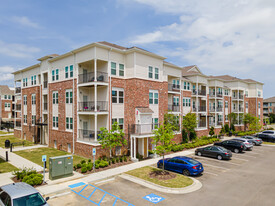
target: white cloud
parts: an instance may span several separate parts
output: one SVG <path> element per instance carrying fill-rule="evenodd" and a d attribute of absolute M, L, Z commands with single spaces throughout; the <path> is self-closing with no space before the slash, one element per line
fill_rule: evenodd
<path fill-rule="evenodd" d="M 23 44 L 19 44 L 11 43 L 11 44 L 4 42 L 0 40 L 0 54 L 2 54 L 8 56 L 20 58 L 33 58 L 33 54 L 40 52 L 40 49 L 36 47 L 28 46 Z"/>
<path fill-rule="evenodd" d="M 11 21 L 22 26 L 26 27 L 37 28 L 35 29 L 41 28 L 40 25 L 30 20 L 28 17 L 24 16 L 18 17 L 20 16 L 13 16 L 11 19 Z"/>
<path fill-rule="evenodd" d="M 0 77 L 1 75 L 0 81 L 3 82 L 11 80 L 13 80 L 14 77 L 13 74 L 10 74 L 15 71 L 15 68 L 14 68 L 10 66 L 0 66 Z"/>

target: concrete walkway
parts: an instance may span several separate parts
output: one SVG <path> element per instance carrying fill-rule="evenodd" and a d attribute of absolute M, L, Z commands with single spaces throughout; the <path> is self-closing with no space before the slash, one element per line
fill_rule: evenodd
<path fill-rule="evenodd" d="M 8 184 L 14 183 L 11 179 L 13 176 L 11 172 L 7 172 L 9 173 L 1 173 L 0 176 L 0 186 Z"/>
<path fill-rule="evenodd" d="M 8 133 L 6 134 L 0 134 L 0 137 L 5 136 L 11 136 L 15 134 L 13 133 Z"/>
<path fill-rule="evenodd" d="M 17 146 L 12 149 L 12 151 L 19 151 L 31 149 L 42 148 L 46 148 L 49 146 L 45 145 L 34 145 L 32 146 L 24 146 L 26 147 L 21 146 Z"/>

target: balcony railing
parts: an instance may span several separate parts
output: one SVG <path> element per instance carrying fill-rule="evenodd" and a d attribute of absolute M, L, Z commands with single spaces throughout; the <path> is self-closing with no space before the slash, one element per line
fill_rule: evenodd
<path fill-rule="evenodd" d="M 211 92 L 209 94 L 210 97 L 215 97 L 215 93 Z"/>
<path fill-rule="evenodd" d="M 16 87 L 15 89 L 15 93 L 18 94 L 22 93 L 21 92 L 21 87 Z"/>
<path fill-rule="evenodd" d="M 180 90 L 180 85 L 174 84 L 168 84 L 168 91 L 174 91 L 177 90 L 175 91 Z"/>
<path fill-rule="evenodd" d="M 197 90 L 196 89 L 192 89 L 192 95 L 196 95 L 197 94 Z"/>
<path fill-rule="evenodd" d="M 21 126 L 21 121 L 16 121 L 15 123 L 15 127 L 18 128 L 22 127 Z"/>
<path fill-rule="evenodd" d="M 90 142 L 91 143 L 95 142 L 95 131 L 93 130 L 87 130 L 79 129 L 79 131 L 78 140 L 86 142 Z M 97 139 L 101 138 L 99 136 L 99 134 L 103 133 L 101 131 L 97 131 Z"/>
<path fill-rule="evenodd" d="M 44 89 L 48 88 L 48 81 L 44 81 L 43 83 L 43 87 Z"/>
<path fill-rule="evenodd" d="M 206 96 L 206 90 L 198 90 L 198 95 L 205 96 Z"/>
<path fill-rule="evenodd" d="M 192 111 L 195 112 L 206 112 L 206 106 L 200 106 L 196 107 L 192 107 Z"/>
<path fill-rule="evenodd" d="M 215 112 L 215 107 L 210 107 L 209 110 L 209 112 Z"/>
<path fill-rule="evenodd" d="M 127 127 L 129 127 L 128 130 L 130 134 L 142 135 L 143 134 L 153 134 L 154 129 L 160 126 L 158 125 L 160 124 L 132 124 Z"/>
<path fill-rule="evenodd" d="M 199 127 L 206 127 L 206 121 L 199 121 L 198 126 Z"/>
<path fill-rule="evenodd" d="M 106 101 L 97 101 L 97 108 L 95 108 L 95 102 L 93 101 L 89 101 L 87 102 L 80 102 L 78 103 L 79 107 L 79 111 L 88 111 L 86 112 L 93 111 L 91 112 L 98 111 L 107 111 L 108 109 L 108 102 Z"/>
<path fill-rule="evenodd" d="M 43 111 L 48 111 L 48 103 L 43 103 Z"/>
<path fill-rule="evenodd" d="M 219 97 L 223 97 L 223 94 L 221 93 L 217 93 L 216 96 Z"/>
<path fill-rule="evenodd" d="M 243 100 L 244 96 L 240 94 L 236 96 L 231 97 L 233 98 L 231 99 L 237 100 L 238 99 Z"/>
<path fill-rule="evenodd" d="M 223 108 L 224 107 L 217 107 L 216 110 L 218 112 L 222 112 Z"/>
<path fill-rule="evenodd" d="M 78 78 L 78 82 L 79 84 L 84 83 L 94 82 L 95 80 L 95 73 L 93 72 L 89 72 L 91 73 L 83 74 L 79 74 Z M 97 75 L 96 80 L 99 82 L 108 82 L 108 74 L 104 72 L 97 72 Z"/>
<path fill-rule="evenodd" d="M 211 122 L 210 120 L 209 125 L 209 127 L 214 127 L 215 126 L 215 122 Z"/>
<path fill-rule="evenodd" d="M 168 105 L 168 111 L 179 112 L 180 110 L 180 106 L 178 105 Z"/>
<path fill-rule="evenodd" d="M 15 109 L 17 111 L 21 111 L 21 104 L 16 104 Z"/>

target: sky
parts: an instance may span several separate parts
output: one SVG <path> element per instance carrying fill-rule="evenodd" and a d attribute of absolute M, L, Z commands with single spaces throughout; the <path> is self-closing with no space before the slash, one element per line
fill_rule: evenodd
<path fill-rule="evenodd" d="M 275 96 L 275 0 L 154 0 L 49 0 L 45 1 L 29 0 L 0 0 L 0 84 L 14 85 L 12 72 L 29 66 L 38 63 L 37 59 L 43 56 L 54 53 L 61 54 L 93 42 L 106 41 L 128 47 L 137 46 L 166 57 L 166 60 L 179 66 L 197 65 L 205 75 L 220 75 L 227 74 L 241 78 L 250 78 L 264 83 L 264 98 Z"/>

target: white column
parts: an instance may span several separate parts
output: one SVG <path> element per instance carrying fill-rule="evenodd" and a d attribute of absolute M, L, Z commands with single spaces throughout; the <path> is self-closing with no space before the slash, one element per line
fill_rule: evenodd
<path fill-rule="evenodd" d="M 149 150 L 148 152 L 149 148 L 149 137 L 147 137 L 147 156 L 148 158 Z"/>
<path fill-rule="evenodd" d="M 95 114 L 95 126 L 94 124 L 95 128 L 95 141 L 97 141 L 97 114 Z"/>
<path fill-rule="evenodd" d="M 94 100 L 95 112 L 97 112 L 97 86 L 95 83 L 94 92 Z"/>
<path fill-rule="evenodd" d="M 94 80 L 96 83 L 97 79 L 97 59 L 94 59 Z"/>
<path fill-rule="evenodd" d="M 197 127 L 198 129 L 199 127 L 200 121 L 198 113 L 199 108 L 198 107 L 198 88 L 199 90 L 198 85 L 198 80 L 197 78 L 196 87 L 196 114 L 198 122 Z"/>
<path fill-rule="evenodd" d="M 131 160 L 133 157 L 133 145 L 132 136 L 130 136 L 130 152 Z"/>
<path fill-rule="evenodd" d="M 134 137 L 134 159 L 136 159 L 136 137 Z"/>

